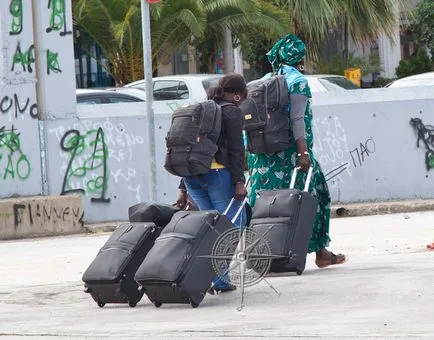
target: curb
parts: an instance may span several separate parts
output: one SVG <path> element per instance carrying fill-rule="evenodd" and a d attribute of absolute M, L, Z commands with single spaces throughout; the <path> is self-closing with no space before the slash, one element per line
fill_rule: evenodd
<path fill-rule="evenodd" d="M 331 218 L 354 217 L 378 215 L 382 215 L 402 213 L 407 213 L 429 211 L 434 211 L 434 200 L 406 200 L 402 201 L 394 201 L 353 204 L 341 204 L 343 205 L 333 204 L 331 210 Z"/>
<path fill-rule="evenodd" d="M 392 214 L 403 213 L 407 213 L 429 211 L 434 211 L 434 200 L 411 200 L 407 201 L 392 201 L 372 203 L 348 204 L 333 204 L 331 208 L 331 218 L 342 218 Z M 129 221 L 110 221 L 106 222 L 93 224 L 87 224 L 83 227 L 87 233 L 102 233 L 113 232 L 118 225 L 123 223 L 127 223 Z"/>
<path fill-rule="evenodd" d="M 123 223 L 128 223 L 128 221 L 107 221 L 109 222 L 105 222 L 93 224 L 85 224 L 84 226 L 85 232 L 90 233 L 102 233 L 113 232 L 117 226 Z"/>

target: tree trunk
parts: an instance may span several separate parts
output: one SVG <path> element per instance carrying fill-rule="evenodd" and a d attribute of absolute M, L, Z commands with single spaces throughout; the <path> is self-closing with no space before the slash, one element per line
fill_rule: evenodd
<path fill-rule="evenodd" d="M 349 48 L 349 39 L 348 24 L 348 20 L 345 20 L 344 23 L 344 35 L 343 39 L 344 39 L 343 58 L 343 64 L 346 70 L 348 67 Z"/>

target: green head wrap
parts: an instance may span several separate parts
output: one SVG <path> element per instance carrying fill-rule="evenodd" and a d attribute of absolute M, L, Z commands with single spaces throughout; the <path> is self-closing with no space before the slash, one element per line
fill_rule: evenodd
<path fill-rule="evenodd" d="M 305 44 L 296 36 L 292 34 L 289 34 L 275 43 L 271 50 L 267 53 L 267 57 L 274 70 L 277 70 L 282 63 L 286 64 L 290 66 L 295 65 L 303 59 L 305 52 Z"/>

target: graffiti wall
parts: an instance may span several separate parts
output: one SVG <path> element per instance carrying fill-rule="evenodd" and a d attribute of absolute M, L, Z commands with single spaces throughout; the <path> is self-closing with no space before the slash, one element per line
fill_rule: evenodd
<path fill-rule="evenodd" d="M 39 67 L 38 82 L 41 88 L 40 92 L 39 103 L 40 111 L 43 112 L 44 119 L 63 118 L 70 118 L 76 114 L 75 84 L 75 71 L 73 41 L 71 0 L 41 0 L 39 1 L 33 1 L 35 8 L 35 30 L 39 33 L 38 38 L 38 47 Z"/>
<path fill-rule="evenodd" d="M 14 0 L 5 0 L 0 2 L 0 60 L 0 193 L 0 197 L 7 197 L 13 195 L 36 195 L 41 193 L 42 189 L 39 151 L 38 110 L 36 99 L 36 87 L 35 56 L 33 34 L 32 7 L 30 1 Z"/>
<path fill-rule="evenodd" d="M 381 89 L 377 90 L 363 90 L 335 96 L 331 94 L 317 94 L 313 100 L 314 123 L 314 150 L 326 177 L 333 202 L 353 202 L 401 199 L 434 198 L 434 170 L 432 166 L 433 137 L 434 95 L 427 89 Z M 178 193 L 179 178 L 168 173 L 163 167 L 165 154 L 165 138 L 170 125 L 171 111 L 156 113 L 155 120 L 157 181 L 158 201 L 166 203 L 174 203 Z M 141 107 L 131 103 L 128 117 L 121 118 L 123 110 L 113 107 L 93 108 L 95 118 L 107 115 L 128 127 L 134 109 L 139 115 Z M 122 197 L 129 199 L 129 203 L 135 203 L 140 201 L 133 191 L 129 190 L 127 184 L 124 180 L 121 186 L 116 186 L 116 172 L 109 171 L 107 190 L 118 195 L 122 192 Z M 143 174 L 142 180 L 146 181 L 148 168 L 145 160 L 130 174 Z M 144 134 L 144 145 L 138 146 L 132 153 L 147 154 L 146 138 Z M 146 185 L 140 185 L 141 199 L 147 200 L 148 190 Z M 140 131 L 147 131 L 145 116 L 138 116 L 142 123 Z M 128 204 L 118 211 L 118 217 L 126 216 Z M 93 127 L 92 140 L 97 140 L 97 127 Z M 87 120 L 92 115 L 87 109 L 84 110 Z M 101 166 L 99 171 L 103 173 L 104 163 L 95 163 Z M 65 129 L 55 138 L 60 141 Z M 99 205 L 88 202 L 90 209 Z M 99 149 L 94 143 L 92 150 Z M 106 138 L 107 146 L 111 138 Z M 83 115 L 80 108 L 77 114 Z M 113 164 L 119 164 L 112 158 Z M 101 178 L 98 183 L 105 183 Z M 86 162 L 91 165 L 91 159 Z"/>
<path fill-rule="evenodd" d="M 85 221 L 94 221 L 124 219 L 128 218 L 128 207 L 136 203 L 148 199 L 147 185 L 146 166 L 147 153 L 145 132 L 146 128 L 144 117 L 114 117 L 99 119 L 65 120 L 46 122 L 46 129 L 48 145 L 48 156 L 49 186 L 51 195 L 64 195 L 77 194 L 83 197 L 82 201 L 85 208 Z"/>
<path fill-rule="evenodd" d="M 314 114 L 315 152 L 325 174 L 334 201 L 350 202 L 401 199 L 434 198 L 434 153 L 434 93 L 428 89 L 407 88 L 409 89 L 384 89 L 357 91 L 357 95 L 350 93 L 334 97 L 329 94 L 320 94 L 315 97 Z"/>

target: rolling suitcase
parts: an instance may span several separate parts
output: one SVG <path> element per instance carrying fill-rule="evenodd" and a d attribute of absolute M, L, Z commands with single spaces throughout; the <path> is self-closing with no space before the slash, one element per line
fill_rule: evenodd
<path fill-rule="evenodd" d="M 254 206 L 252 219 L 250 224 L 250 228 L 255 231 L 268 241 L 272 255 L 282 256 L 281 258 L 273 259 L 271 265 L 270 272 L 296 272 L 299 276 L 303 273 L 306 263 L 306 258 L 314 220 L 316 215 L 318 202 L 315 197 L 308 191 L 312 174 L 312 168 L 310 168 L 306 180 L 305 186 L 303 191 L 294 188 L 297 173 L 297 169 L 293 171 L 290 187 L 290 189 L 266 190 L 259 190 L 257 193 L 258 197 Z"/>
<path fill-rule="evenodd" d="M 108 240 L 100 250 L 95 258 L 83 275 L 82 279 L 85 284 L 85 292 L 90 294 L 99 307 L 103 307 L 107 303 L 128 303 L 130 307 L 134 307 L 143 298 L 143 292 L 138 291 L 138 284 L 134 279 L 134 275 L 157 238 L 160 233 L 161 229 L 153 223 L 125 223 L 117 227 Z"/>
<path fill-rule="evenodd" d="M 141 291 L 145 293 L 157 308 L 166 303 L 190 304 L 194 309 L 202 302 L 216 275 L 210 257 L 217 239 L 223 233 L 235 227 L 232 222 L 236 220 L 247 200 L 246 198 L 231 221 L 224 214 L 220 214 L 216 211 L 185 211 L 177 212 L 158 238 L 153 247 L 136 273 L 135 279 L 141 286 Z"/>
<path fill-rule="evenodd" d="M 166 226 L 170 221 L 174 214 L 181 209 L 175 207 L 171 205 L 153 202 L 143 202 L 129 207 L 129 222 L 152 222 L 159 226 Z"/>

